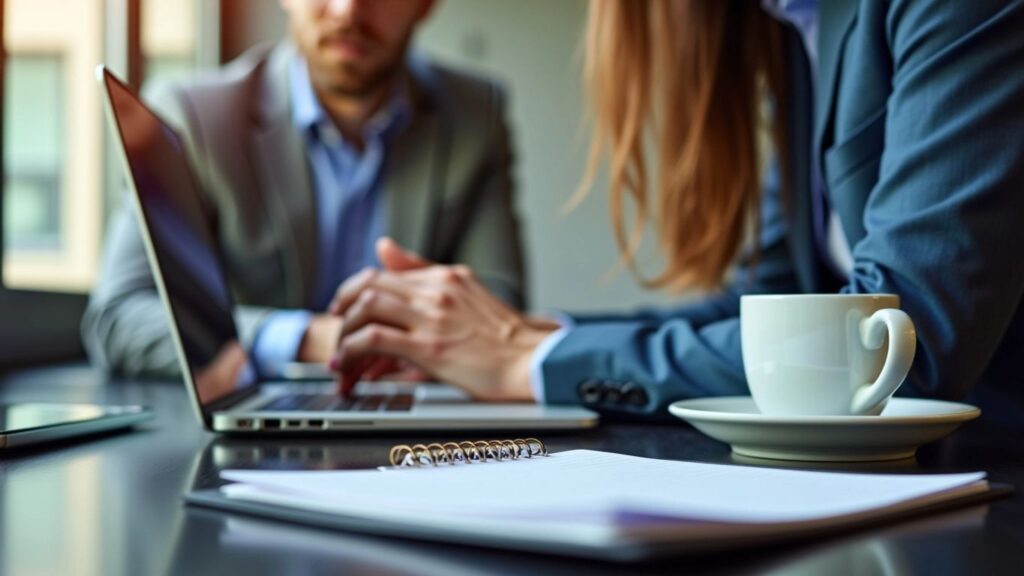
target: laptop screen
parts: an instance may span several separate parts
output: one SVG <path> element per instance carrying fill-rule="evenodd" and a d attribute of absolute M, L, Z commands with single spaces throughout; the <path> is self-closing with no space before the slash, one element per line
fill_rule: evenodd
<path fill-rule="evenodd" d="M 234 303 L 214 239 L 211 213 L 200 194 L 192 175 L 181 140 L 175 132 L 141 102 L 134 92 L 105 69 L 102 78 L 133 183 L 152 250 L 150 263 L 158 284 L 163 286 L 162 300 L 170 315 L 187 382 L 193 389 L 206 419 L 211 405 L 256 386 L 257 378 L 247 352 L 240 343 L 233 315 Z"/>

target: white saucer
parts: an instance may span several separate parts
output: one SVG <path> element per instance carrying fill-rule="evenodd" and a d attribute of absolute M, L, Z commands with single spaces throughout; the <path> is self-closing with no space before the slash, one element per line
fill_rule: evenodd
<path fill-rule="evenodd" d="M 961 424 L 978 417 L 981 413 L 978 408 L 965 404 L 935 400 L 892 398 L 880 416 L 762 416 L 750 396 L 735 396 L 697 399 L 676 402 L 669 406 L 670 412 L 709 436 L 731 445 L 733 453 L 759 458 L 812 461 L 866 461 L 895 460 L 913 457 L 919 446 L 947 435 Z"/>

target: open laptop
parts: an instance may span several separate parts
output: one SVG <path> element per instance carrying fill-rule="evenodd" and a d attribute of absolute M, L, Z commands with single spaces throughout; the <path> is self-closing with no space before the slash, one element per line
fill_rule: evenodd
<path fill-rule="evenodd" d="M 121 148 L 150 264 L 161 299 L 171 321 L 171 332 L 192 403 L 204 426 L 213 431 L 237 433 L 293 433 L 398 430 L 495 430 L 566 429 L 592 427 L 597 423 L 597 414 L 579 407 L 526 404 L 477 404 L 457 389 L 439 384 L 360 383 L 352 399 L 338 397 L 333 382 L 308 383 L 262 381 L 247 351 L 240 342 L 233 314 L 234 302 L 207 213 L 178 135 L 140 100 L 137 94 L 101 65 L 97 70 L 114 133 Z"/>

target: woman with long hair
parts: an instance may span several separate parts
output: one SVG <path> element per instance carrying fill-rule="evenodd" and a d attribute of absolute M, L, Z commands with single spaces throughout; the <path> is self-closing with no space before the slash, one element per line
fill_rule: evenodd
<path fill-rule="evenodd" d="M 1020 1 L 856 0 L 591 0 L 586 33 L 585 76 L 594 122 L 593 148 L 584 190 L 604 161 L 609 174 L 612 223 L 624 263 L 631 266 L 642 228 L 653 225 L 666 265 L 645 284 L 662 289 L 708 288 L 708 296 L 681 308 L 620 316 L 526 317 L 499 303 L 464 268 L 430 265 L 386 240 L 379 247 L 384 271 L 365 271 L 340 288 L 331 310 L 345 317 L 344 335 L 333 363 L 345 386 L 392 369 L 397 358 L 484 399 L 588 404 L 607 412 L 662 415 L 668 402 L 690 397 L 747 393 L 740 348 L 739 296 L 754 293 L 895 293 L 918 328 L 917 355 L 901 394 L 970 400 L 1020 422 L 1024 415 L 1024 380 L 1014 361 L 1024 348 L 1024 106 L 1024 5 Z"/>

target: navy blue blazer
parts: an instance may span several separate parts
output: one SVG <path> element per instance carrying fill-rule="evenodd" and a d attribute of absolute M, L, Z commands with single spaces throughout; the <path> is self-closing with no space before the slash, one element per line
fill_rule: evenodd
<path fill-rule="evenodd" d="M 668 403 L 690 397 L 748 394 L 740 353 L 739 296 L 745 293 L 895 293 L 916 325 L 919 339 L 914 367 L 898 394 L 973 401 L 991 417 L 1024 423 L 1024 379 L 1019 361 L 1024 354 L 1024 50 L 1024 2 L 988 0 L 953 2 L 937 0 L 826 0 L 821 3 L 818 82 L 814 99 L 805 52 L 795 31 L 787 40 L 787 64 L 792 200 L 784 209 L 778 186 L 768 182 L 763 195 L 760 257 L 750 274 L 741 271 L 724 291 L 674 310 L 649 310 L 630 316 L 578 316 L 577 323 L 541 363 L 548 403 L 586 403 L 606 413 L 665 414 Z M 815 244 L 811 215 L 811 162 L 818 162 L 830 202 L 852 247 L 854 269 L 849 280 L 832 276 Z"/>

